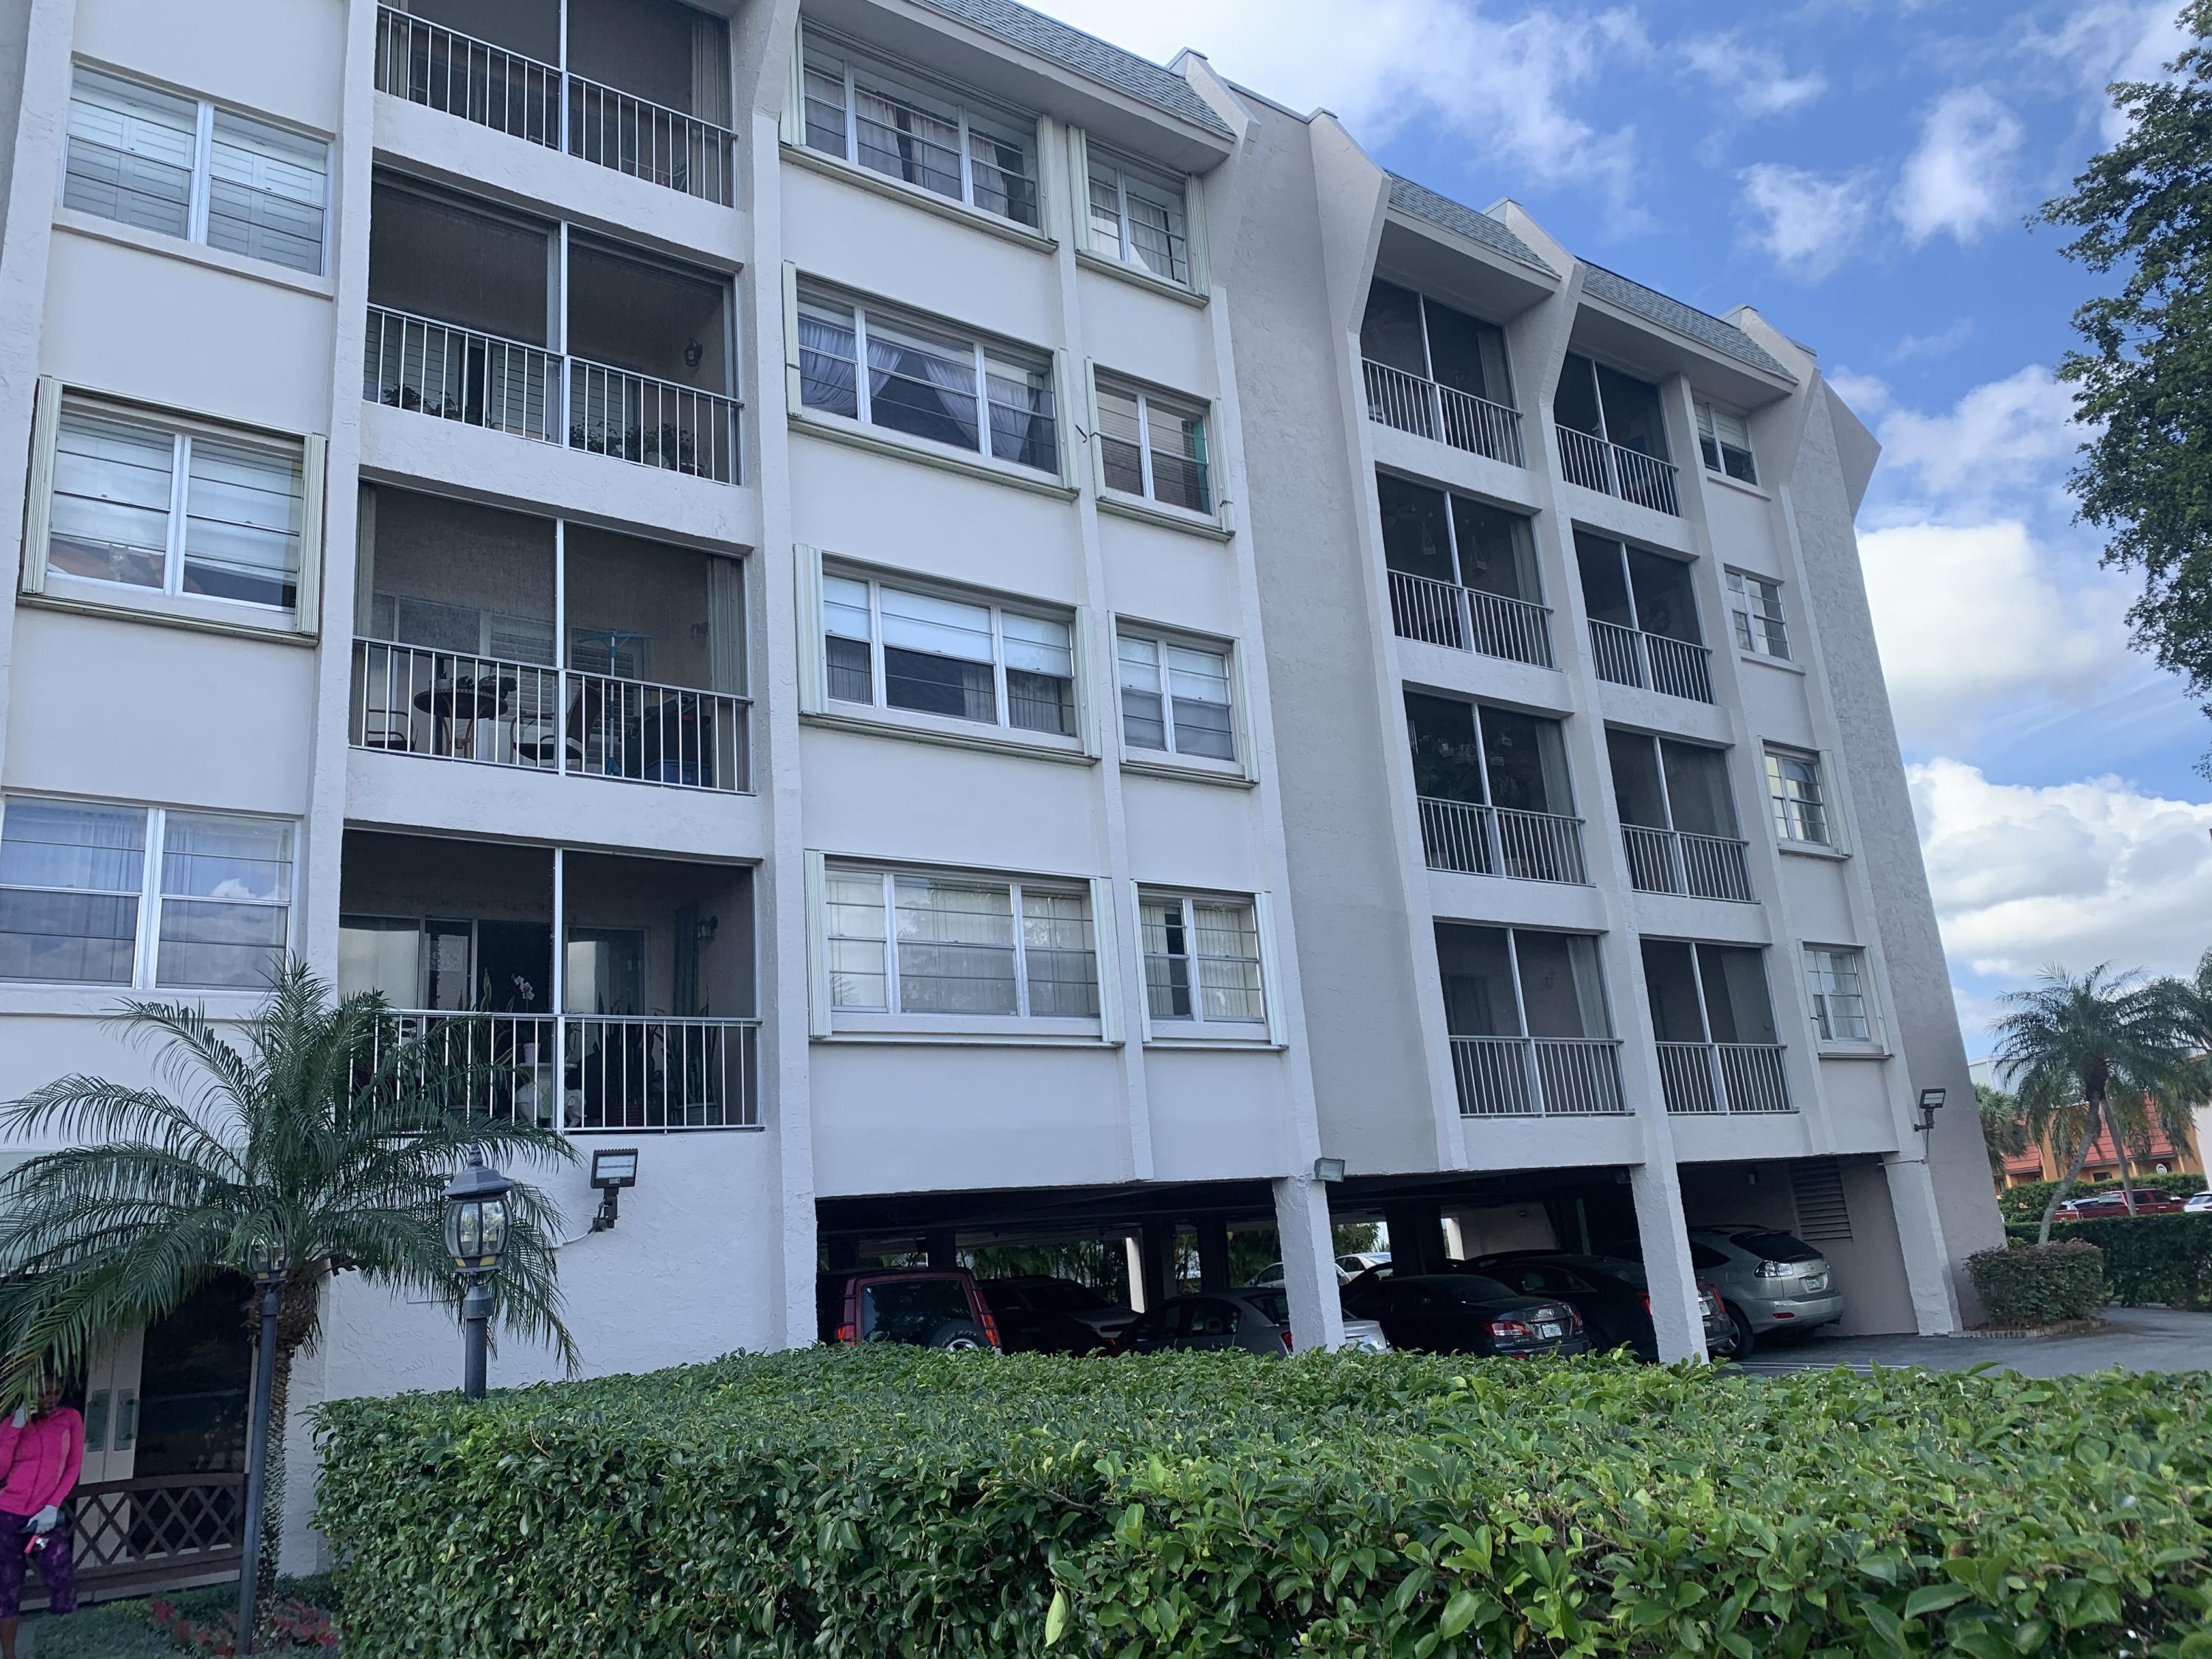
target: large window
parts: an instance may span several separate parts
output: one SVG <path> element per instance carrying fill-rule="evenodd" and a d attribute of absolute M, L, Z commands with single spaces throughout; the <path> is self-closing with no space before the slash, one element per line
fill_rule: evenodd
<path fill-rule="evenodd" d="M 823 590 L 828 696 L 833 700 L 1066 737 L 1077 735 L 1073 622 L 988 602 L 919 591 L 863 576 L 824 573 Z"/>
<path fill-rule="evenodd" d="M 1092 252 L 1139 267 L 1174 283 L 1188 287 L 1192 279 L 1184 184 L 1181 179 L 1091 151 L 1089 161 L 1090 226 L 1089 244 Z"/>
<path fill-rule="evenodd" d="M 1105 488 L 1200 513 L 1213 511 L 1204 409 L 1194 403 L 1155 393 L 1101 376 L 1097 386 L 1099 439 Z"/>
<path fill-rule="evenodd" d="M 0 979 L 163 988 L 262 988 L 281 962 L 289 942 L 293 874 L 292 825 L 280 820 L 11 795 L 0 804 Z"/>
<path fill-rule="evenodd" d="M 836 1014 L 1096 1020 L 1099 1013 L 1097 966 L 1087 885 L 950 872 L 896 871 L 831 864 L 826 870 L 824 914 L 831 1006 Z"/>
<path fill-rule="evenodd" d="M 1791 658 L 1779 584 L 1768 579 L 1732 569 L 1726 572 L 1728 597 L 1737 645 L 1741 650 L 1785 661 Z"/>
<path fill-rule="evenodd" d="M 1123 628 L 1117 635 L 1117 654 L 1124 739 L 1128 747 L 1227 762 L 1237 759 L 1228 650 L 1187 644 Z"/>
<path fill-rule="evenodd" d="M 1139 902 L 1147 1012 L 1153 1026 L 1172 1025 L 1191 1034 L 1250 1038 L 1263 1034 L 1267 1020 L 1255 902 L 1244 896 L 1177 894 L 1141 890 Z"/>
<path fill-rule="evenodd" d="M 204 101 L 192 100 L 81 66 L 75 70 L 67 127 L 63 204 L 64 207 L 317 275 L 323 270 L 328 161 L 326 143 Z"/>
<path fill-rule="evenodd" d="M 811 288 L 801 289 L 799 309 L 801 405 L 1054 474 L 1059 467 L 1053 368 L 1048 356 L 1025 348 L 994 343 Z"/>
<path fill-rule="evenodd" d="M 902 71 L 894 71 L 817 41 L 810 33 L 804 52 L 806 147 L 1034 228 L 1039 225 L 1036 121 L 980 106 L 971 97 L 950 93 Z"/>
<path fill-rule="evenodd" d="M 1832 848 L 1834 840 L 1820 758 L 1812 754 L 1770 747 L 1765 750 L 1765 764 L 1778 834 L 1784 842 Z"/>
<path fill-rule="evenodd" d="M 1701 454 L 1705 468 L 1753 485 L 1758 480 L 1746 417 L 1740 412 L 1702 398 L 1694 400 Z"/>
<path fill-rule="evenodd" d="M 1866 988 L 1863 955 L 1857 949 L 1808 946 L 1805 951 L 1805 972 L 1814 1025 L 1820 1040 L 1825 1042 L 1869 1042 L 1875 1039 Z"/>
<path fill-rule="evenodd" d="M 297 608 L 307 525 L 304 447 L 64 395 L 55 420 L 42 564 L 44 584 L 57 591 L 74 586 L 84 596 L 185 596 L 286 612 Z"/>

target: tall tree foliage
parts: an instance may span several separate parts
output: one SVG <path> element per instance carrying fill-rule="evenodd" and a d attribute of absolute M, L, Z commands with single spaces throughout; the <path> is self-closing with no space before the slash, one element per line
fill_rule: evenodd
<path fill-rule="evenodd" d="M 2124 137 L 2094 159 L 2067 194 L 2045 204 L 2040 220 L 2078 232 L 2063 252 L 2093 271 L 2120 276 L 2118 289 L 2081 305 L 2073 320 L 2086 349 L 2068 353 L 2058 375 L 2074 387 L 2076 415 L 2093 432 L 2069 482 L 2083 520 L 2108 532 L 2106 565 L 2142 573 L 2143 589 L 2130 613 L 2137 645 L 2187 679 L 2192 693 L 2212 713 L 2212 0 L 2192 0 L 2180 15 L 2192 42 L 2171 66 L 2172 80 L 2114 85 L 2113 103 L 2130 120 Z"/>

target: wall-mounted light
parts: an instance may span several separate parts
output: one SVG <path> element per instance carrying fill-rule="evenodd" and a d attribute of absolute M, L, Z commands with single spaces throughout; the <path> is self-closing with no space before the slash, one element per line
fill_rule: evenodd
<path fill-rule="evenodd" d="M 1329 1184 L 1341 1183 L 1346 1177 L 1346 1165 L 1344 1158 L 1316 1158 L 1313 1168 L 1313 1179 L 1316 1183 Z"/>
<path fill-rule="evenodd" d="M 590 1231 L 593 1232 L 611 1230 L 618 1218 L 618 1191 L 636 1185 L 638 1153 L 635 1148 L 594 1150 L 589 1186 L 602 1192 L 601 1206 L 592 1221 Z"/>
<path fill-rule="evenodd" d="M 1918 1103 L 1921 1121 L 1917 1127 L 1923 1133 L 1931 1130 L 1936 1113 L 1944 1106 L 1947 1097 L 1947 1090 L 1941 1086 L 1924 1088 L 1919 1093 Z"/>

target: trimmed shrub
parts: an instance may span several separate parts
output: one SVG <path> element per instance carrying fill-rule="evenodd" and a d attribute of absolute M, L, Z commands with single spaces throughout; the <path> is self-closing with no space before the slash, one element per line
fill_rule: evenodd
<path fill-rule="evenodd" d="M 2032 1326 L 2090 1317 L 2109 1300 L 2105 1280 L 2102 1253 L 2095 1245 L 2069 1237 L 2044 1245 L 2013 1241 L 2008 1247 L 1978 1252 L 1967 1258 L 1969 1275 L 1994 1324 L 2000 1326 Z"/>
<path fill-rule="evenodd" d="M 450 1395 L 336 1401 L 319 1409 L 319 1524 L 338 1552 L 347 1655 L 518 1659 L 564 1651 L 640 1659 L 728 1656 L 1346 1656 L 1468 1659 L 1478 1654 L 1808 1656 L 1923 1653 L 2194 1656 L 2210 1647 L 2212 1375 L 2026 1379 L 2008 1372 L 1833 1371 L 1757 1378 L 1726 1367 L 1638 1368 L 1613 1356 L 1557 1364 L 1395 1356 L 1188 1354 L 1091 1362 L 881 1348 L 732 1358 L 677 1371 L 507 1392 L 473 1407 Z"/>
<path fill-rule="evenodd" d="M 2160 1304 L 2190 1310 L 2212 1309 L 2212 1213 L 2106 1217 L 2056 1224 L 2052 1236 L 2054 1247 L 2060 1240 L 2093 1243 L 2103 1252 L 2105 1277 L 2111 1300 L 2130 1306 Z M 2036 1226 L 2008 1226 L 2007 1233 L 2016 1239 L 2033 1239 Z"/>
<path fill-rule="evenodd" d="M 2007 1224 L 2039 1223 L 2051 1192 L 2058 1183 L 2054 1181 L 2039 1181 L 1998 1191 L 1997 1201 L 2002 1220 Z M 2132 1176 L 2128 1184 L 2136 1189 L 2159 1189 L 2185 1197 L 2212 1188 L 2212 1178 L 2193 1174 L 2143 1174 Z M 2101 1192 L 2117 1192 L 2118 1182 L 2076 1181 L 2069 1196 L 2091 1196 Z"/>

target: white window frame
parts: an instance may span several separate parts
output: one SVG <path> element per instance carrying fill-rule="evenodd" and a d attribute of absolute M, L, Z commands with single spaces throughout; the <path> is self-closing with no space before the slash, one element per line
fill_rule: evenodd
<path fill-rule="evenodd" d="M 841 578 L 866 585 L 869 599 L 871 702 L 864 703 L 836 696 L 829 690 L 827 655 L 828 621 L 826 604 L 815 646 L 824 659 L 823 712 L 864 709 L 871 720 L 955 733 L 991 733 L 1012 743 L 1039 744 L 1081 752 L 1086 711 L 1082 618 L 1080 611 L 1062 611 L 1047 605 L 1034 605 L 953 586 L 829 560 L 823 567 L 823 578 Z M 988 610 L 991 618 L 991 644 L 995 720 L 987 722 L 893 706 L 887 702 L 882 595 L 885 588 Z M 1012 725 L 1003 619 L 1009 614 L 1060 623 L 1069 629 L 1072 662 L 1070 684 L 1074 732 L 1063 734 Z"/>
<path fill-rule="evenodd" d="M 1195 214 L 1192 207 L 1197 189 L 1191 176 L 1141 162 L 1108 148 L 1090 146 L 1087 137 L 1083 149 L 1082 189 L 1079 204 L 1081 246 L 1094 257 L 1129 268 L 1142 276 L 1176 288 L 1197 292 L 1199 276 Z M 1158 186 L 1171 183 L 1182 199 L 1183 276 L 1156 271 L 1136 254 L 1131 231 L 1127 184 L 1131 172 Z M 1100 246 L 1092 229 L 1093 200 L 1091 190 L 1093 169 L 1109 169 L 1114 175 L 1118 245 L 1111 250 Z M 1175 258 L 1170 232 L 1170 266 Z"/>
<path fill-rule="evenodd" d="M 1801 947 L 1810 1017 L 1817 1042 L 1823 1048 L 1866 1049 L 1881 1048 L 1884 1040 L 1868 954 L 1862 946 L 1808 944 Z M 1838 963 L 1856 977 L 1859 1021 L 1865 1028 L 1862 1034 L 1838 1034 L 1828 1007 L 1832 1000 L 1841 1000 L 1846 994 L 1821 988 L 1841 979 Z"/>
<path fill-rule="evenodd" d="M 1109 495 L 1144 502 L 1150 507 L 1218 521 L 1222 507 L 1214 453 L 1214 409 L 1208 400 L 1173 392 L 1156 392 L 1144 383 L 1093 368 L 1093 430 L 1097 489 Z M 1205 506 L 1197 508 L 1163 500 L 1157 492 L 1151 416 L 1155 403 L 1167 410 L 1194 418 L 1199 428 L 1200 453 L 1198 461 Z M 1134 493 L 1108 483 L 1104 432 L 1096 400 L 1109 393 L 1135 400 L 1138 410 L 1141 489 Z"/>
<path fill-rule="evenodd" d="M 1753 489 L 1759 489 L 1756 453 L 1751 444 L 1747 412 L 1717 399 L 1693 396 L 1693 413 L 1701 462 L 1707 473 Z M 1726 459 L 1720 432 L 1718 416 L 1725 414 L 1743 425 L 1745 438 L 1741 449 L 1750 477 L 1743 478 L 1727 470 Z M 1703 447 L 1709 438 L 1713 445 L 1713 459 L 1705 461 Z"/>
<path fill-rule="evenodd" d="M 911 70 L 848 43 L 843 37 L 813 28 L 802 20 L 799 33 L 797 76 L 799 96 L 795 146 L 834 159 L 869 177 L 938 202 L 956 202 L 992 219 L 1034 234 L 1045 234 L 1044 167 L 1038 118 L 968 93 L 935 76 Z M 859 159 L 857 88 L 866 76 L 855 71 L 867 71 L 889 84 L 882 90 L 902 97 L 916 93 L 937 100 L 954 109 L 959 137 L 960 194 L 955 198 L 869 167 Z M 1035 223 L 981 204 L 975 198 L 970 113 L 987 121 L 1019 129 L 1026 125 L 1030 136 L 1028 176 L 1037 214 Z M 805 94 L 808 48 L 817 44 L 823 52 L 841 59 L 844 68 L 844 147 L 841 154 L 821 149 L 811 141 Z"/>
<path fill-rule="evenodd" d="M 1242 781 L 1253 778 L 1251 739 L 1247 726 L 1241 656 L 1234 641 L 1157 627 L 1133 619 L 1116 618 L 1114 631 L 1114 704 L 1125 768 L 1141 770 L 1156 769 L 1199 772 Z M 1170 647 L 1218 653 L 1224 658 L 1229 698 L 1230 727 L 1235 754 L 1227 758 L 1184 752 L 1175 747 L 1175 726 L 1166 653 Z M 1158 749 L 1133 744 L 1128 738 L 1121 685 L 1120 643 L 1124 636 L 1151 643 L 1159 653 L 1160 691 L 1166 747 Z"/>
<path fill-rule="evenodd" d="M 326 439 L 320 434 L 295 437 L 240 428 L 196 415 L 69 390 L 52 377 L 41 377 L 35 393 L 32 461 L 20 582 L 21 592 L 152 620 L 314 635 L 319 629 Z M 52 570 L 49 562 L 58 440 L 64 410 L 168 435 L 173 442 L 163 586 L 158 589 Z M 295 605 L 289 607 L 181 591 L 190 483 L 189 450 L 195 437 L 284 457 L 299 469 L 301 514 Z"/>
<path fill-rule="evenodd" d="M 1826 757 L 1819 752 L 1770 744 L 1762 746 L 1762 761 L 1771 818 L 1778 840 L 1784 848 L 1811 848 L 1833 853 L 1841 851 L 1837 808 L 1830 784 Z M 1816 839 L 1796 834 L 1790 819 L 1805 816 L 1785 793 L 1786 786 L 1778 763 L 1793 762 L 1808 767 L 1815 793 L 1811 804 L 1819 811 L 1823 837 Z"/>
<path fill-rule="evenodd" d="M 1085 878 L 931 866 L 906 866 L 869 860 L 824 858 L 822 862 L 823 892 L 819 923 L 811 927 L 823 962 L 817 984 L 826 1030 L 817 1016 L 816 1036 L 1006 1036 L 1023 1039 L 1114 1040 L 1108 1024 L 1110 996 L 1106 979 L 1114 952 L 1106 936 L 1113 920 L 1099 905 L 1101 884 Z M 1016 1011 L 1010 1014 L 907 1012 L 901 1006 L 896 884 L 901 878 L 923 878 L 977 886 L 1005 887 L 1009 891 Z M 1038 1015 L 1029 1012 L 1030 989 L 1023 906 L 1024 888 L 1081 897 L 1087 911 L 1100 1014 L 1088 1017 Z M 827 880 L 835 877 L 880 878 L 882 883 L 885 1009 L 850 1009 L 834 1005 L 834 975 L 829 966 Z"/>
<path fill-rule="evenodd" d="M 220 253 L 304 276 L 320 277 L 328 275 L 332 204 L 332 147 L 327 137 L 266 115 L 156 84 L 100 65 L 72 63 L 70 105 L 76 102 L 76 76 L 90 73 L 193 105 L 196 112 L 186 232 L 180 240 Z M 213 247 L 209 240 L 208 225 L 211 197 L 215 118 L 217 112 L 270 127 L 321 148 L 324 185 L 319 258 L 312 269 Z M 63 152 L 55 196 L 57 208 L 64 208 L 69 177 L 68 115 L 64 111 Z M 67 209 L 149 235 L 163 235 L 168 233 L 149 231 L 80 209 Z"/>
<path fill-rule="evenodd" d="M 1729 566 L 1724 569 L 1725 589 L 1731 623 L 1739 651 L 1771 661 L 1794 662 L 1790 646 L 1787 611 L 1782 601 L 1783 583 L 1777 579 Z M 1771 591 L 1777 614 L 1771 617 L 1753 607 L 1753 585 Z M 1778 643 L 1780 649 L 1768 648 Z"/>
<path fill-rule="evenodd" d="M 1269 895 L 1181 888 L 1140 882 L 1134 884 L 1139 1000 L 1145 1042 L 1148 1044 L 1188 1041 L 1212 1045 L 1279 1046 L 1282 1040 L 1278 1015 L 1277 964 Z M 1146 904 L 1179 904 L 1187 952 L 1181 959 L 1192 966 L 1188 984 L 1192 1012 L 1188 1018 L 1164 1016 L 1152 1012 L 1144 916 Z M 1257 1021 L 1206 1019 L 1197 963 L 1206 961 L 1251 960 L 1258 972 L 1261 1015 Z M 1241 905 L 1253 918 L 1255 958 L 1201 957 L 1196 951 L 1195 905 Z"/>
<path fill-rule="evenodd" d="M 34 800 L 137 811 L 145 816 L 131 973 L 128 981 L 0 979 L 0 986 L 27 988 L 191 992 L 202 995 L 263 996 L 266 987 L 212 986 L 164 981 L 158 978 L 163 904 L 163 871 L 169 817 L 231 818 L 278 824 L 286 828 L 290 882 L 281 902 L 257 899 L 213 901 L 284 910 L 284 938 L 279 948 L 280 958 L 294 952 L 300 927 L 301 827 L 299 820 L 277 815 L 201 808 L 177 808 L 102 799 L 64 797 L 13 790 L 0 795 L 0 832 L 4 832 L 5 817 L 9 803 Z M 70 888 L 25 888 L 9 884 L 6 890 L 125 896 L 115 890 Z M 208 902 L 180 895 L 179 903 Z"/>

